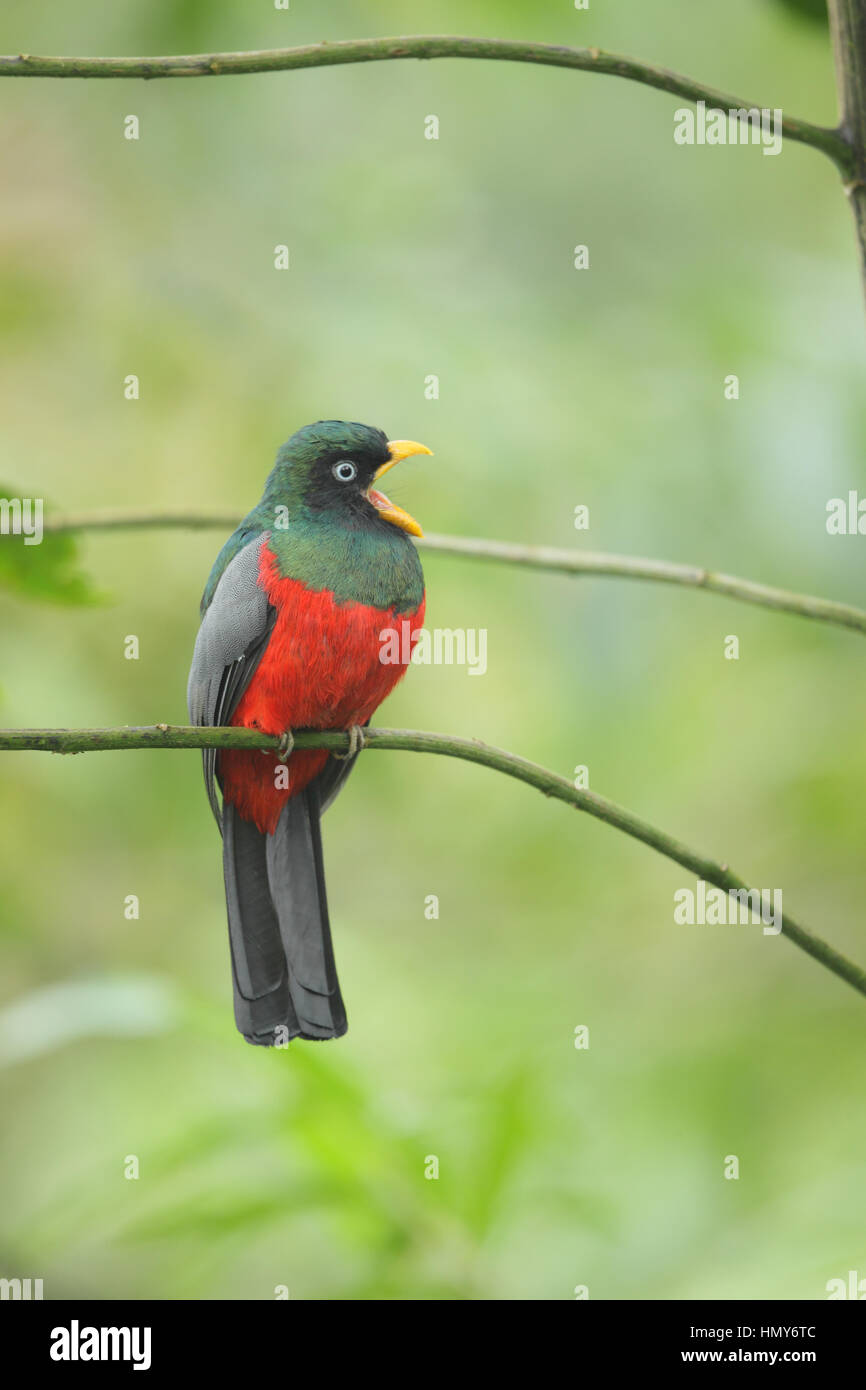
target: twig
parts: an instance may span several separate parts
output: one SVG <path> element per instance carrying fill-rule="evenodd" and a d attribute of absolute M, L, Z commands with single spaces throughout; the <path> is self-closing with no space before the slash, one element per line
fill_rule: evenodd
<path fill-rule="evenodd" d="M 587 574 L 646 580 L 702 589 L 753 604 L 847 627 L 866 633 L 866 611 L 851 605 L 763 585 L 723 573 L 686 565 L 609 553 L 561 549 L 471 538 L 430 535 L 418 544 L 453 554 L 490 559 L 571 574 Z"/>
<path fill-rule="evenodd" d="M 576 575 L 586 574 L 645 580 L 706 590 L 745 602 L 834 624 L 866 633 L 866 611 L 852 605 L 780 589 L 700 567 L 608 553 L 510 543 L 494 540 L 429 534 L 417 543 L 423 548 L 466 557 L 486 559 Z M 167 512 L 109 511 L 47 518 L 44 523 L 44 532 L 100 530 L 147 527 L 233 530 L 240 519 L 234 514 L 201 514 L 187 511 Z"/>
<path fill-rule="evenodd" d="M 704 101 L 713 108 L 734 111 L 753 109 L 762 104 L 750 103 L 662 67 L 593 47 L 579 48 L 505 39 L 434 35 L 417 35 L 340 41 L 286 49 L 149 57 L 49 57 L 23 54 L 0 56 L 0 77 L 101 78 L 175 78 L 221 76 L 270 72 L 387 60 L 456 58 L 521 62 L 594 72 L 628 79 L 681 97 L 691 102 Z M 786 115 L 781 125 L 784 137 L 816 148 L 829 157 L 847 175 L 852 169 L 851 149 L 843 133 Z"/>
<path fill-rule="evenodd" d="M 364 744 L 365 749 L 413 751 L 443 755 L 470 761 L 511 776 L 616 828 L 694 873 L 697 877 L 727 892 L 754 892 L 724 864 L 710 860 L 616 804 L 591 791 L 577 788 L 564 778 L 536 764 L 501 749 L 454 736 L 417 730 L 365 729 Z M 204 728 L 163 725 L 114 729 L 28 729 L 0 730 L 0 751 L 43 751 L 66 754 L 111 750 L 200 749 L 205 747 L 280 750 L 280 739 L 245 728 Z M 784 913 L 781 922 L 781 934 L 866 997 L 866 972 Z M 350 734 L 341 732 L 295 731 L 293 748 L 323 748 L 340 752 L 350 750 Z"/>

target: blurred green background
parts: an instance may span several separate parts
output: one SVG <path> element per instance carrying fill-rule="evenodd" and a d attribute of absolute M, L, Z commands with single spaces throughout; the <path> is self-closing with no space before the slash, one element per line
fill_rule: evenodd
<path fill-rule="evenodd" d="M 672 899 L 689 875 L 614 831 L 467 763 L 392 753 L 365 756 L 324 825 L 332 917 L 351 1031 L 337 1046 L 249 1049 L 234 1031 L 219 850 L 195 755 L 140 752 L 65 759 L 13 754 L 2 759 L 1 1274 L 43 1277 L 46 1297 L 270 1298 L 281 1284 L 297 1299 L 569 1299 L 584 1284 L 593 1298 L 824 1297 L 826 1280 L 865 1270 L 864 1000 L 785 942 L 750 927 L 676 927 Z M 430 444 L 436 459 L 405 464 L 391 493 L 431 530 L 620 551 L 696 563 L 863 605 L 863 539 L 825 534 L 826 500 L 866 486 L 863 316 L 852 227 L 835 170 L 814 151 L 676 147 L 671 136 L 677 99 L 612 79 L 516 65 L 437 60 L 173 83 L 9 81 L 0 85 L 2 487 L 70 511 L 128 506 L 245 510 L 257 499 L 277 446 L 298 426 L 323 415 L 359 419 Z M 605 579 L 586 582 L 428 554 L 428 626 L 488 628 L 490 669 L 414 668 L 377 721 L 487 738 L 566 774 L 587 763 L 591 786 L 783 896 L 789 911 L 863 963 L 863 641 L 855 634 L 690 591 Z M 405 31 L 491 34 L 620 49 L 828 125 L 836 111 L 827 29 L 773 0 L 695 5 L 446 3 L 241 4 L 241 0 L 55 5 L 6 0 L 2 51 L 127 54 L 264 47 Z M 82 607 L 3 592 L 0 723 L 40 727 L 182 721 L 199 597 L 221 533 L 138 532 L 85 536 L 80 563 L 106 601 Z M 572 269 L 575 244 L 590 246 L 590 270 Z M 276 244 L 290 246 L 290 271 L 272 268 Z M 722 659 L 726 635 L 740 637 L 740 661 Z M 122 138 L 127 114 L 140 117 L 139 142 Z M 590 532 L 572 526 L 579 503 L 590 506 Z M 139 895 L 140 920 L 124 919 L 125 895 Z M 740 376 L 740 401 L 722 395 L 728 373 Z M 123 397 L 127 374 L 141 377 L 140 400 Z M 722 1177 L 727 1154 L 740 1157 L 739 1181 Z M 139 636 L 140 660 L 123 659 L 126 635 Z M 426 115 L 440 117 L 440 140 L 424 139 Z M 439 895 L 439 920 L 424 918 L 425 895 Z M 590 1049 L 574 1049 L 576 1026 L 590 1027 Z"/>

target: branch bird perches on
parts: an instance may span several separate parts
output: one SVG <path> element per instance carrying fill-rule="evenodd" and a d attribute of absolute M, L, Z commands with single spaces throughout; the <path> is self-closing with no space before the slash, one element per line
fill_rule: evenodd
<path fill-rule="evenodd" d="M 726 893 L 756 893 L 726 865 L 704 856 L 615 803 L 513 753 L 472 740 L 426 731 L 364 728 L 363 749 L 421 752 L 463 759 L 513 777 L 616 828 L 667 857 Z M 249 728 L 160 725 L 113 729 L 0 729 L 0 751 L 40 751 L 65 754 L 115 750 L 196 749 L 271 749 L 278 755 L 284 746 L 280 739 Z M 781 919 L 781 934 L 866 997 L 866 972 L 785 913 Z M 344 732 L 297 731 L 293 735 L 293 749 L 321 748 L 336 752 L 352 752 L 352 734 Z"/>

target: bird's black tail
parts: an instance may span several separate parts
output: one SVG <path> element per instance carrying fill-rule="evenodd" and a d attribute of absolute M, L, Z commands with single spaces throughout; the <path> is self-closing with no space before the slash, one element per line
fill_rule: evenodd
<path fill-rule="evenodd" d="M 285 803 L 273 835 L 265 834 L 239 816 L 232 805 L 223 805 L 223 859 L 233 976 L 236 1026 L 252 1044 L 271 1046 L 296 1037 L 320 1040 L 344 1035 L 347 1023 L 335 966 L 326 898 L 317 791 L 312 785 Z"/>

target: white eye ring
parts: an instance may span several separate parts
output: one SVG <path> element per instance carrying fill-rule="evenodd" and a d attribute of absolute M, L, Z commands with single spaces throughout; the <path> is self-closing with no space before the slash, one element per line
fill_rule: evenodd
<path fill-rule="evenodd" d="M 332 469 L 333 476 L 339 481 L 345 483 L 354 480 L 357 475 L 357 468 L 355 464 L 348 460 L 344 460 L 335 464 Z"/>

